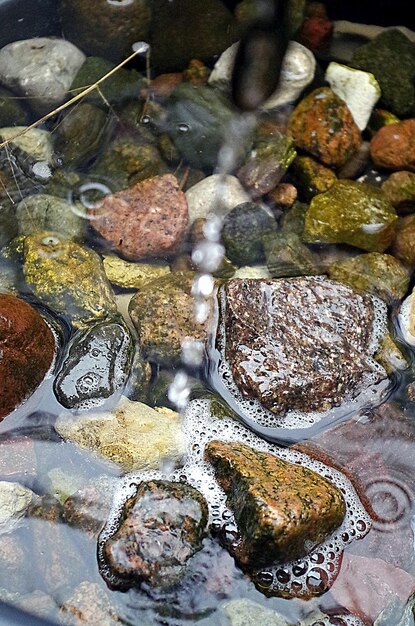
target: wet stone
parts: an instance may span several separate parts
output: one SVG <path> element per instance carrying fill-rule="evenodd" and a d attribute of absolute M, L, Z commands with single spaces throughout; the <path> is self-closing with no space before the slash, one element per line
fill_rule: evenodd
<path fill-rule="evenodd" d="M 263 241 L 267 265 L 271 277 L 276 278 L 319 274 L 321 271 L 315 256 L 302 242 L 299 236 L 295 233 L 277 232 L 264 236 Z"/>
<path fill-rule="evenodd" d="M 285 461 L 271 454 L 255 450 L 244 443 L 212 441 L 205 447 L 205 457 L 214 467 L 216 478 L 226 494 L 228 504 L 234 513 L 242 539 L 236 551 L 237 560 L 250 567 L 258 567 L 305 556 L 312 546 L 316 546 L 329 536 L 342 523 L 345 512 L 345 504 L 340 490 L 323 477 L 308 469 Z"/>
<path fill-rule="evenodd" d="M 277 280 L 233 279 L 226 284 L 223 295 L 226 305 L 223 316 L 226 336 L 225 345 L 225 358 L 230 367 L 236 385 L 244 397 L 257 399 L 273 413 L 284 414 L 290 409 L 304 412 L 328 410 L 357 395 L 373 382 L 386 378 L 385 372 L 371 358 L 377 346 L 376 335 L 383 330 L 374 326 L 375 312 L 372 300 L 369 296 L 359 295 L 348 287 L 321 277 L 303 277 Z"/>
<path fill-rule="evenodd" d="M 412 214 L 401 218 L 396 223 L 396 230 L 394 240 L 391 247 L 391 253 L 396 257 L 404 264 L 410 267 L 415 267 L 415 215 Z"/>
<path fill-rule="evenodd" d="M 168 265 L 162 265 L 139 263 L 130 263 L 114 255 L 105 255 L 103 260 L 105 272 L 111 283 L 126 289 L 139 289 L 145 284 L 170 273 L 170 269 Z"/>
<path fill-rule="evenodd" d="M 1 87 L 0 90 L 0 127 L 7 127 L 15 124 L 19 126 L 24 126 L 28 121 L 28 113 L 24 106 L 19 101 L 15 99 L 13 92 L 10 91 Z"/>
<path fill-rule="evenodd" d="M 55 339 L 49 327 L 36 310 L 25 302 L 12 295 L 0 293 L 0 421 L 29 396 L 38 386 L 44 378 L 52 363 L 55 351 Z"/>
<path fill-rule="evenodd" d="M 66 237 L 80 241 L 83 239 L 86 228 L 85 220 L 76 213 L 76 208 L 64 200 L 55 196 L 46 194 L 37 194 L 24 198 L 16 207 L 16 215 L 19 235 L 29 235 L 38 231 L 52 231 L 57 232 Z"/>
<path fill-rule="evenodd" d="M 381 186 L 382 190 L 399 214 L 411 213 L 415 211 L 415 172 L 400 171 L 391 174 Z"/>
<path fill-rule="evenodd" d="M 0 481 L 0 535 L 6 534 L 15 530 L 21 523 L 23 518 L 26 514 L 32 502 L 36 496 L 31 490 L 16 482 Z"/>
<path fill-rule="evenodd" d="M 66 499 L 64 505 L 64 517 L 66 522 L 70 525 L 81 530 L 91 536 L 97 537 L 105 524 L 111 509 L 113 494 L 116 485 L 115 480 L 107 477 L 102 477 L 95 480 L 91 481 L 84 487 L 80 489 Z"/>
<path fill-rule="evenodd" d="M 372 160 L 376 167 L 391 170 L 407 170 L 411 172 L 415 172 L 415 156 L 413 147 L 415 142 L 415 117 L 395 124 L 391 124 L 383 127 L 374 135 L 370 143 L 370 152 Z"/>
<path fill-rule="evenodd" d="M 106 591 L 101 585 L 88 581 L 84 581 L 79 584 L 61 606 L 59 613 L 59 623 L 65 626 L 85 626 L 86 624 L 90 626 L 116 626 L 126 623 L 119 619 L 116 610 L 111 604 Z"/>
<path fill-rule="evenodd" d="M 101 323 L 91 327 L 86 331 L 78 331 L 74 337 L 66 357 L 54 382 L 54 391 L 60 403 L 66 408 L 77 409 L 88 409 L 102 404 L 117 391 L 125 385 L 131 368 L 133 347 L 131 334 L 124 325 L 117 323 Z"/>
<path fill-rule="evenodd" d="M 261 206 L 252 202 L 246 202 L 235 207 L 225 216 L 222 229 L 222 240 L 226 250 L 226 254 L 231 261 L 240 265 L 247 265 L 260 262 L 264 260 L 264 253 L 262 241 L 263 236 L 277 229 L 277 224 L 272 214 L 267 210 Z"/>
<path fill-rule="evenodd" d="M 314 196 L 327 191 L 331 188 L 336 181 L 337 177 L 333 170 L 324 166 L 313 158 L 305 156 L 300 156 L 295 159 L 290 170 L 290 174 L 293 178 L 295 185 L 305 200 L 311 200 Z"/>
<path fill-rule="evenodd" d="M 58 313 L 66 315 L 76 327 L 82 326 L 89 322 L 116 315 L 116 306 L 112 290 L 104 271 L 101 259 L 95 252 L 53 232 L 47 231 L 39 231 L 25 238 L 23 251 L 24 259 L 23 270 L 26 283 L 39 300 Z"/>
<path fill-rule="evenodd" d="M 277 612 L 261 605 L 247 598 L 239 598 L 227 602 L 221 606 L 221 610 L 226 615 L 230 622 L 230 626 L 257 626 L 259 623 L 262 626 L 288 626 L 289 622 Z"/>
<path fill-rule="evenodd" d="M 192 225 L 196 219 L 202 218 L 206 218 L 220 207 L 225 214 L 238 205 L 250 201 L 250 196 L 244 189 L 238 179 L 234 176 L 229 175 L 224 177 L 218 174 L 214 174 L 205 178 L 191 187 L 186 192 L 186 199 L 188 204 L 189 216 L 189 225 Z"/>
<path fill-rule="evenodd" d="M 0 558 L 2 565 L 0 572 L 0 598 L 7 601 L 6 598 L 2 597 L 5 590 L 14 593 L 22 594 L 29 590 L 31 582 L 24 567 L 27 563 L 28 555 L 20 536 L 16 533 L 0 534 Z"/>
<path fill-rule="evenodd" d="M 103 555 L 112 573 L 128 586 L 132 586 L 138 582 L 147 581 L 153 586 L 168 586 L 175 583 L 182 575 L 187 562 L 202 546 L 201 542 L 205 533 L 208 517 L 207 504 L 200 492 L 188 485 L 164 481 L 151 481 L 140 483 L 136 495 L 127 500 L 122 512 L 122 521 L 117 531 L 103 543 Z"/>

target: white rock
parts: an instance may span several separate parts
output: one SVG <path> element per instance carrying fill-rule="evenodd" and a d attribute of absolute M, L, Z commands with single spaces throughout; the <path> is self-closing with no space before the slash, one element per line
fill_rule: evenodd
<path fill-rule="evenodd" d="M 233 277 L 234 278 L 252 279 L 250 278 L 258 279 L 267 279 L 272 277 L 267 266 L 261 265 L 256 266 L 243 266 L 237 269 Z"/>
<path fill-rule="evenodd" d="M 207 177 L 189 189 L 185 194 L 188 205 L 189 219 L 189 228 L 197 218 L 206 218 L 209 214 L 216 213 L 220 215 L 225 215 L 233 208 L 242 203 L 250 201 L 250 197 L 236 177 L 230 175 L 224 176 L 216 174 Z"/>
<path fill-rule="evenodd" d="M 415 346 L 415 294 L 413 293 L 402 302 L 399 313 L 398 317 L 398 321 L 404 340 L 410 345 Z"/>
<path fill-rule="evenodd" d="M 51 163 L 53 156 L 53 150 L 50 132 L 35 128 L 28 130 L 22 126 L 16 126 L 14 127 L 8 127 L 0 128 L 0 141 L 8 141 L 16 146 L 21 150 L 25 152 L 35 159 L 41 162 Z"/>
<path fill-rule="evenodd" d="M 325 78 L 334 92 L 345 101 L 356 123 L 360 130 L 364 130 L 366 127 L 373 109 L 381 94 L 381 89 L 374 75 L 371 73 L 352 68 L 335 62 L 331 62 L 326 71 Z"/>
<path fill-rule="evenodd" d="M 15 482 L 0 481 L 0 534 L 9 533 L 19 526 L 28 508 L 32 501 L 36 496 L 32 491 Z"/>
<path fill-rule="evenodd" d="M 0 50 L 0 82 L 20 95 L 30 97 L 32 108 L 40 112 L 47 112 L 63 101 L 75 77 L 86 58 L 83 52 L 71 43 L 63 39 L 41 37 L 31 39 L 16 41 L 5 46 Z"/>
<path fill-rule="evenodd" d="M 214 87 L 229 89 L 234 64 L 239 45 L 238 41 L 226 49 L 220 56 L 214 66 L 208 80 L 208 84 Z"/>

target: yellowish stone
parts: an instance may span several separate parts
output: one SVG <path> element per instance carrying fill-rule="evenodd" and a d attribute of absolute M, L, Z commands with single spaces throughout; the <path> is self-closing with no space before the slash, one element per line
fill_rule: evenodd
<path fill-rule="evenodd" d="M 114 255 L 108 255 L 103 258 L 105 272 L 110 282 L 116 285 L 124 288 L 139 289 L 145 284 L 155 279 L 166 275 L 170 273 L 170 269 L 168 265 L 160 265 L 128 262 Z"/>

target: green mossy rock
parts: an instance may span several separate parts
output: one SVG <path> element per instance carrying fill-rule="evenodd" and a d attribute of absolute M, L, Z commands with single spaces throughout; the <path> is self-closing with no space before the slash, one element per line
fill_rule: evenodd
<path fill-rule="evenodd" d="M 304 203 L 296 201 L 291 208 L 284 213 L 281 220 L 281 227 L 284 232 L 289 233 L 294 233 L 300 236 L 303 236 L 305 217 L 308 209 L 308 205 Z"/>
<path fill-rule="evenodd" d="M 310 201 L 315 195 L 328 191 L 333 185 L 337 181 L 337 177 L 333 170 L 324 166 L 314 159 L 306 156 L 296 157 L 293 163 L 290 172 L 296 187 L 302 196 L 306 201 Z"/>
<path fill-rule="evenodd" d="M 388 29 L 366 44 L 357 49 L 354 53 L 350 65 L 359 69 L 373 73 L 381 88 L 381 103 L 389 110 L 398 116 L 407 116 L 415 113 L 415 45 L 399 29 Z"/>
<path fill-rule="evenodd" d="M 390 255 L 375 252 L 359 255 L 353 258 L 337 262 L 331 265 L 328 270 L 330 278 L 348 285 L 359 291 L 368 292 L 378 296 L 390 304 L 402 299 L 406 294 L 408 289 L 410 277 L 410 273 L 397 259 Z"/>
<path fill-rule="evenodd" d="M 394 234 L 393 225 L 397 218 L 396 212 L 381 190 L 363 183 L 347 180 L 343 180 L 335 183 L 326 193 L 315 196 L 312 200 L 305 217 L 303 240 L 308 243 L 345 243 L 369 251 L 383 252 L 391 244 Z"/>
<path fill-rule="evenodd" d="M 268 270 L 272 278 L 292 277 L 296 276 L 313 275 L 321 273 L 321 271 L 312 252 L 303 244 L 299 236 L 295 233 L 276 232 L 265 236 L 263 242 Z"/>
<path fill-rule="evenodd" d="M 265 234 L 277 230 L 277 224 L 274 217 L 260 205 L 251 202 L 247 202 L 239 205 L 234 208 L 225 216 L 222 231 L 222 240 L 226 250 L 227 257 L 234 263 L 241 265 L 248 265 L 260 262 L 264 260 L 264 252 L 262 240 Z"/>

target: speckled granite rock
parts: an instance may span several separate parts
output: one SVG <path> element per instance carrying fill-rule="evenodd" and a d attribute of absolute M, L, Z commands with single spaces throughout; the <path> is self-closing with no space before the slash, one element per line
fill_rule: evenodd
<path fill-rule="evenodd" d="M 188 220 L 188 210 L 185 195 L 179 188 L 177 179 L 169 174 L 144 180 L 130 188 L 105 197 L 91 212 L 90 222 L 95 231 L 124 256 L 131 260 L 138 260 L 147 257 L 161 257 L 170 256 L 177 251 L 186 231 Z"/>
<path fill-rule="evenodd" d="M 168 586 L 179 579 L 189 558 L 200 549 L 208 518 L 207 504 L 202 495 L 195 488 L 185 484 L 162 481 L 150 481 L 139 484 L 136 495 L 127 500 L 122 513 L 122 522 L 114 534 L 105 542 L 103 550 L 104 556 L 112 572 L 123 580 L 129 587 L 140 581 L 147 581 L 153 586 Z"/>
<path fill-rule="evenodd" d="M 86 581 L 81 583 L 74 589 L 72 594 L 62 605 L 59 612 L 59 623 L 66 626 L 83 626 L 87 624 L 90 626 L 121 626 L 124 622 L 119 618 L 115 609 L 111 604 L 105 590 L 99 584 Z"/>
<path fill-rule="evenodd" d="M 391 170 L 407 170 L 411 172 L 415 172 L 415 152 L 414 148 L 415 140 L 415 118 L 411 118 L 395 124 L 390 124 L 383 127 L 374 135 L 370 143 L 370 155 L 376 167 Z"/>
<path fill-rule="evenodd" d="M 236 442 L 228 443 L 217 441 L 210 441 L 205 448 L 205 457 L 213 465 L 217 480 L 227 495 L 227 502 L 234 513 L 242 539 L 236 553 L 237 557 L 243 564 L 253 566 L 269 565 L 276 561 L 282 561 L 301 557 L 308 553 L 311 545 L 316 545 L 321 542 L 342 523 L 345 512 L 345 504 L 340 490 L 323 477 L 308 469 L 282 460 L 271 454 L 255 450 L 245 444 Z"/>
<path fill-rule="evenodd" d="M 365 388 L 369 379 L 380 380 L 386 377 L 385 372 L 378 367 L 371 357 L 376 349 L 373 326 L 374 312 L 371 298 L 358 294 L 348 287 L 323 278 L 307 277 L 275 280 L 231 279 L 224 288 L 226 303 L 224 318 L 226 336 L 225 357 L 231 369 L 235 383 L 244 397 L 255 397 L 272 412 L 283 415 L 287 410 L 311 411 L 324 411 L 340 404 L 347 398 L 354 397 Z"/>

